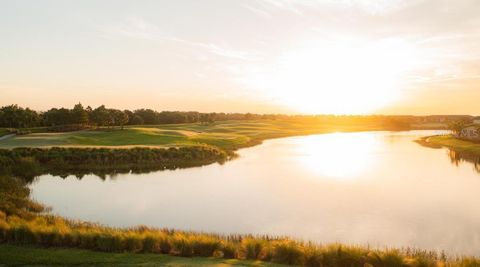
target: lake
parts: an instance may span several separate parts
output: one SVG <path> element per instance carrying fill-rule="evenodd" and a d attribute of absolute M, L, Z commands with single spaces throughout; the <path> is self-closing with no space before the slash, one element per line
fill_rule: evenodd
<path fill-rule="evenodd" d="M 434 149 L 423 147 L 412 141 L 420 137 L 441 133 L 441 131 L 411 131 L 407 132 L 378 132 L 336 133 L 267 140 L 262 145 L 239 150 L 240 157 L 226 163 L 186 169 L 169 170 L 140 174 L 121 174 L 108 177 L 104 180 L 91 174 L 80 179 L 72 176 L 64 178 L 48 175 L 39 176 L 31 185 L 33 198 L 52 207 L 54 213 L 71 218 L 92 221 L 113 226 L 132 226 L 141 224 L 151 226 L 222 233 L 247 233 L 281 235 L 324 243 L 337 242 L 385 247 L 412 247 L 443 250 L 453 253 L 480 255 L 480 175 L 472 163 L 464 162 L 453 164 L 447 149 Z"/>

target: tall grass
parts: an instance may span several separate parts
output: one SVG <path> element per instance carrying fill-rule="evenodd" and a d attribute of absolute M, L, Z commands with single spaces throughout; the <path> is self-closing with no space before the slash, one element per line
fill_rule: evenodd
<path fill-rule="evenodd" d="M 410 249 L 399 250 L 393 249 L 379 250 L 356 246 L 347 246 L 338 244 L 326 245 L 319 245 L 297 241 L 286 238 L 243 236 L 225 236 L 221 235 L 150 228 L 144 226 L 132 228 L 115 228 L 84 222 L 68 220 L 56 216 L 46 215 L 39 215 L 31 219 L 26 219 L 15 216 L 6 216 L 3 212 L 0 216 L 0 242 L 16 244 L 33 244 L 45 247 L 62 247 L 81 248 L 98 251 L 113 252 L 158 253 L 189 257 L 195 256 L 261 260 L 285 264 L 319 267 L 336 267 L 340 266 L 357 267 L 366 267 L 370 266 L 379 267 L 467 267 L 480 266 L 480 260 L 473 258 L 457 258 L 447 259 L 446 255 L 426 251 Z"/>
<path fill-rule="evenodd" d="M 216 147 L 204 145 L 198 146 L 160 148 L 138 147 L 129 149 L 111 148 L 72 148 L 56 147 L 43 149 L 41 148 L 17 148 L 9 150 L 5 149 L 0 149 L 0 173 L 22 177 L 29 178 L 45 173 L 67 173 L 97 170 L 121 170 L 140 169 L 144 168 L 149 169 L 176 168 L 184 166 L 194 166 L 216 162 L 224 162 L 230 157 L 226 152 Z"/>

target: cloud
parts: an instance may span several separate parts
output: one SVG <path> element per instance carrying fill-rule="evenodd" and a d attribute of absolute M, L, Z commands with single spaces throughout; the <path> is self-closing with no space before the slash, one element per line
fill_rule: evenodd
<path fill-rule="evenodd" d="M 211 43 L 207 44 L 199 43 L 194 44 L 198 45 L 206 48 L 210 53 L 223 57 L 233 59 L 237 59 L 241 60 L 250 61 L 260 60 L 261 56 L 258 54 L 230 48 L 216 44 Z"/>
<path fill-rule="evenodd" d="M 193 41 L 166 34 L 157 26 L 138 16 L 130 16 L 124 20 L 113 25 L 106 26 L 100 28 L 100 32 L 105 36 L 117 36 L 150 41 L 167 42 L 174 42 L 178 44 L 204 50 L 209 53 L 217 56 L 230 59 L 251 61 L 260 59 L 261 58 L 259 54 L 232 48 L 230 46 L 223 43 L 203 42 Z"/>
<path fill-rule="evenodd" d="M 127 18 L 123 21 L 112 25 L 101 27 L 100 30 L 102 33 L 108 36 L 118 36 L 130 38 L 152 40 L 160 41 L 165 40 L 169 39 L 161 35 L 161 30 L 157 26 L 144 20 L 142 17 L 132 16 Z"/>
<path fill-rule="evenodd" d="M 302 14 L 305 9 L 332 7 L 333 8 L 357 8 L 370 14 L 375 15 L 383 15 L 415 4 L 423 0 L 409 0 L 411 1 L 403 0 L 257 0 L 263 4 L 272 7 L 287 10 L 298 14 Z"/>
<path fill-rule="evenodd" d="M 258 8 L 251 5 L 244 4 L 243 7 L 244 7 L 255 14 L 261 17 L 266 19 L 270 19 L 272 18 L 272 14 L 266 11 L 262 8 Z"/>

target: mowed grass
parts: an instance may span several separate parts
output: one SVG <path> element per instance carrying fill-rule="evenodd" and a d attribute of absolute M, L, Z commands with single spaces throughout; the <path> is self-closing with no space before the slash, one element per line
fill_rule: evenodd
<path fill-rule="evenodd" d="M 242 147 L 257 144 L 263 140 L 272 138 L 338 131 L 375 130 L 380 128 L 374 125 L 348 126 L 325 125 L 317 122 L 304 122 L 288 121 L 262 120 L 260 121 L 228 121 L 216 122 L 210 125 L 190 124 L 127 126 L 124 130 L 116 129 L 93 130 L 62 133 L 35 133 L 13 137 L 0 141 L 0 148 L 29 147 L 74 146 L 105 146 L 109 147 L 134 146 L 180 146 L 204 144 L 213 145 L 228 151 L 232 151 Z"/>
<path fill-rule="evenodd" d="M 451 135 L 440 135 L 436 136 L 432 136 L 425 139 L 425 143 L 436 146 L 440 146 L 450 148 L 458 152 L 465 152 L 480 155 L 480 143 L 476 143 L 464 140 L 462 140 L 458 139 Z"/>
<path fill-rule="evenodd" d="M 4 128 L 0 128 L 0 137 L 1 137 L 8 134 L 10 132 L 8 130 Z"/>
<path fill-rule="evenodd" d="M 42 248 L 26 246 L 0 245 L 0 264 L 7 264 L 7 266 L 22 265 L 49 266 L 69 266 L 73 265 L 80 266 L 174 266 L 212 266 L 217 267 L 240 266 L 253 266 L 280 267 L 286 265 L 281 265 L 257 261 L 242 260 L 199 257 L 193 257 L 189 258 L 174 256 L 155 254 L 114 253 L 95 252 L 79 249 L 64 249 Z"/>

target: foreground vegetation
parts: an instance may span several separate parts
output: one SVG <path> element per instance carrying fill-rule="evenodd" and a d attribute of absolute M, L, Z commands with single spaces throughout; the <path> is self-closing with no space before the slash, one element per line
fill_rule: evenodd
<path fill-rule="evenodd" d="M 259 265 L 257 261 L 292 265 L 330 267 L 360 267 L 371 266 L 380 267 L 395 266 L 404 267 L 413 266 L 438 267 L 449 266 L 467 267 L 480 266 L 480 260 L 472 258 L 448 258 L 446 254 L 414 249 L 374 249 L 366 247 L 341 245 L 339 244 L 323 245 L 299 241 L 283 237 L 240 235 L 225 235 L 152 228 L 141 226 L 130 228 L 115 228 L 87 222 L 70 220 L 48 214 L 42 205 L 29 199 L 29 190 L 24 180 L 8 176 L 0 176 L 0 244 L 0 261 L 10 264 L 44 264 L 48 265 L 59 264 L 89 263 L 134 264 L 147 263 L 158 264 L 164 262 L 176 262 L 172 258 L 158 255 L 178 256 L 178 265 L 222 264 Z M 113 253 L 105 254 L 88 252 L 84 250 Z M 124 253 L 135 253 L 139 255 L 134 256 Z M 23 251 L 28 253 L 15 256 Z"/>
<path fill-rule="evenodd" d="M 114 228 L 83 222 L 65 220 L 59 217 L 46 215 L 36 216 L 28 220 L 13 216 L 7 217 L 3 215 L 0 221 L 0 240 L 4 243 L 23 245 L 35 245 L 46 247 L 79 248 L 95 251 L 119 253 L 127 252 L 132 253 L 154 253 L 186 257 L 208 257 L 228 259 L 253 260 L 293 265 L 316 266 L 421 266 L 445 266 L 447 259 L 445 255 L 421 250 L 407 249 L 402 250 L 392 249 L 376 250 L 363 247 L 347 246 L 336 244 L 323 246 L 291 240 L 286 238 L 243 236 L 226 236 L 161 229 L 155 229 L 142 226 L 134 228 L 122 229 Z M 453 259 L 448 262 L 450 266 L 480 266 L 480 261 L 473 259 Z"/>
<path fill-rule="evenodd" d="M 230 259 L 199 257 L 177 257 L 163 254 L 137 253 L 109 253 L 95 252 L 82 249 L 46 248 L 29 246 L 7 245 L 0 245 L 0 264 L 5 263 L 9 265 L 62 266 L 164 266 L 178 267 L 189 266 L 205 266 L 222 267 L 237 266 L 280 267 L 285 265 L 274 264 L 258 261 L 254 261 Z"/>

